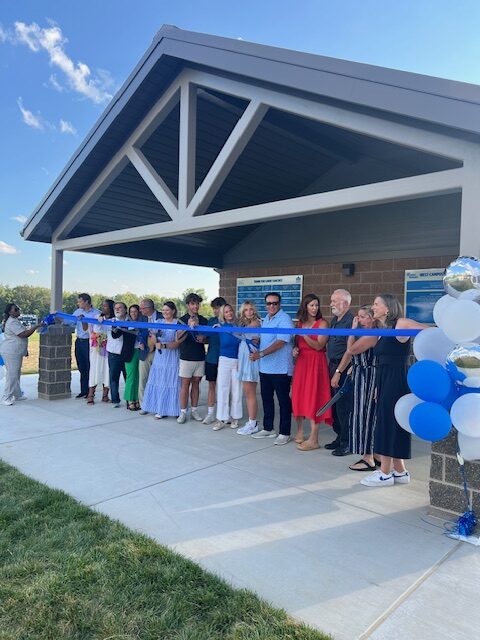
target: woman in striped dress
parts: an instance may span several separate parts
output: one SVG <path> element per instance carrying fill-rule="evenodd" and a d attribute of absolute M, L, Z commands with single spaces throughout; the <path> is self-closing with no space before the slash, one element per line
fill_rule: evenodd
<path fill-rule="evenodd" d="M 347 351 L 338 369 L 345 370 L 351 358 L 353 391 L 353 403 L 349 423 L 349 447 L 351 452 L 363 456 L 357 461 L 348 467 L 354 471 L 375 471 L 374 446 L 374 437 L 376 413 L 375 400 L 376 371 L 375 366 L 375 359 L 372 346 L 376 341 L 376 337 L 367 336 L 363 337 L 349 336 L 347 343 Z M 368 304 L 359 309 L 357 315 L 352 322 L 352 328 L 372 328 L 375 324 L 372 309 Z M 332 379 L 333 386 L 336 379 Z"/>
<path fill-rule="evenodd" d="M 156 349 L 154 358 L 145 389 L 142 407 L 146 412 L 155 414 L 155 420 L 167 416 L 178 416 L 180 412 L 179 394 L 180 390 L 179 367 L 179 346 L 186 336 L 185 332 L 173 328 L 161 330 L 157 334 Z M 177 324 L 177 308 L 173 302 L 168 301 L 163 304 L 162 312 L 163 316 L 162 323 Z"/>

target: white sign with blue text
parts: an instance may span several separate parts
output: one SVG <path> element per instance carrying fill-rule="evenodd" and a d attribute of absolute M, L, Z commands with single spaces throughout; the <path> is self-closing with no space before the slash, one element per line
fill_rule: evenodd
<path fill-rule="evenodd" d="M 237 279 L 237 310 L 244 301 L 248 300 L 254 302 L 260 314 L 263 316 L 265 312 L 265 304 L 264 299 L 266 294 L 270 292 L 276 292 L 280 294 L 282 299 L 282 309 L 294 319 L 302 298 L 303 275 L 291 275 L 289 276 L 267 276 Z"/>
<path fill-rule="evenodd" d="M 445 294 L 443 283 L 444 269 L 416 269 L 416 270 L 405 270 L 405 316 L 418 322 L 433 323 L 433 308 L 437 300 Z"/>

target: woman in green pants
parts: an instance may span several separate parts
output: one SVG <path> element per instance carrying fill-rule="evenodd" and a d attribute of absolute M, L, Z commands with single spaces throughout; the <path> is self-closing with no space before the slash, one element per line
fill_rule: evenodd
<path fill-rule="evenodd" d="M 124 398 L 127 403 L 127 410 L 135 411 L 140 409 L 138 390 L 139 390 L 139 353 L 138 342 L 137 342 L 134 350 L 134 354 L 130 362 L 125 362 L 126 376 Z M 132 321 L 138 321 L 140 313 L 139 305 L 133 303 L 128 310 L 128 315 Z"/>

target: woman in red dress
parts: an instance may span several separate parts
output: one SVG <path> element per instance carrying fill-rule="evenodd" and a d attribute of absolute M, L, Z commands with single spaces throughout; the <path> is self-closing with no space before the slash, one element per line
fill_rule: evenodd
<path fill-rule="evenodd" d="M 296 344 L 293 351 L 295 366 L 292 387 L 292 408 L 297 424 L 297 433 L 295 439 L 298 449 L 302 451 L 309 451 L 319 448 L 318 437 L 319 424 L 324 422 L 332 426 L 333 420 L 331 407 L 320 416 L 316 416 L 317 410 L 330 400 L 330 384 L 325 349 L 328 337 L 323 335 L 313 336 L 296 336 Z M 318 296 L 312 294 L 308 294 L 303 297 L 298 313 L 298 328 L 328 328 L 328 322 L 323 319 L 320 309 Z M 305 418 L 310 421 L 311 428 L 309 437 L 304 439 L 303 423 Z"/>

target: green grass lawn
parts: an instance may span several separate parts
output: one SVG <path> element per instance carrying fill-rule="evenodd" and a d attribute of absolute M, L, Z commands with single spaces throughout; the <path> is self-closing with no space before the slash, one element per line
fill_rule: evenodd
<path fill-rule="evenodd" d="M 8 640 L 178 640 L 326 640 L 327 636 L 295 622 L 284 612 L 273 608 L 246 590 L 235 590 L 203 569 L 144 536 L 132 532 L 122 525 L 90 510 L 60 491 L 51 490 L 0 461 L 0 640 Z"/>

